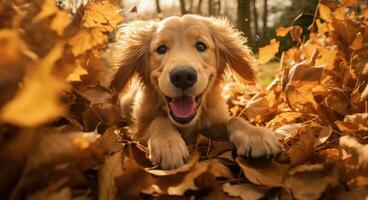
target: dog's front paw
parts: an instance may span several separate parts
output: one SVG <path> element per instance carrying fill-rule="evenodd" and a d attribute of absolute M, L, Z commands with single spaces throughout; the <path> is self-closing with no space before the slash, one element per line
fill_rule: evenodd
<path fill-rule="evenodd" d="M 257 127 L 253 126 L 244 120 L 239 118 L 236 118 L 232 120 L 231 119 L 228 125 L 229 139 L 235 146 L 237 150 L 237 154 L 242 156 L 255 157 L 259 157 L 275 155 L 281 151 L 281 144 L 280 144 L 272 130 L 262 127 Z"/>
<path fill-rule="evenodd" d="M 177 133 L 173 133 L 164 137 L 151 137 L 148 141 L 148 146 L 150 153 L 150 158 L 153 163 L 159 165 L 164 169 L 172 169 L 177 168 L 184 165 L 189 156 L 189 152 L 187 147 L 184 141 L 181 136 Z"/>

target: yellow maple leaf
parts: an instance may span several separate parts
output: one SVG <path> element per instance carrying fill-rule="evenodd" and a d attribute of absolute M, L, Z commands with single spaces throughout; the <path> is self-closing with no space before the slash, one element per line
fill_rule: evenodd
<path fill-rule="evenodd" d="M 25 79 L 23 86 L 13 99 L 7 104 L 3 108 L 0 112 L 0 121 L 27 127 L 34 127 L 48 122 L 62 115 L 65 110 L 59 99 L 60 94 L 66 87 L 65 83 L 53 75 L 52 74 L 52 70 L 55 63 L 61 56 L 64 49 L 64 44 L 59 44 L 52 49 L 49 54 L 44 57 L 38 64 L 36 70 Z"/>
<path fill-rule="evenodd" d="M 105 31 L 111 32 L 112 31 L 116 28 L 117 24 L 121 22 L 123 18 L 120 14 L 121 9 L 119 5 L 118 4 L 114 4 L 108 1 L 100 1 L 102 2 L 89 3 L 86 8 L 86 12 L 83 18 L 83 26 L 86 28 L 90 28 L 97 27 L 101 28 Z"/>
<path fill-rule="evenodd" d="M 107 37 L 102 31 L 100 28 L 92 28 L 91 30 L 87 31 L 82 31 L 80 32 L 69 40 L 68 44 L 72 46 L 72 53 L 76 56 L 77 56 L 92 48 L 105 43 L 108 41 Z"/>
<path fill-rule="evenodd" d="M 278 51 L 279 50 L 279 46 L 280 44 L 278 40 L 272 39 L 269 45 L 267 45 L 259 49 L 259 57 L 257 61 L 260 64 L 264 64 L 270 61 Z"/>

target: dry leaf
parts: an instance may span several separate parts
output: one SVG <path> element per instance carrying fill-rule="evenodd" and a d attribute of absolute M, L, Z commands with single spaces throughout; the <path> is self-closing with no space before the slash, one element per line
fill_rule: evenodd
<path fill-rule="evenodd" d="M 116 178 L 115 179 L 116 185 L 118 189 L 118 193 L 119 199 L 137 199 L 139 196 L 141 191 L 142 191 L 149 188 L 154 182 L 154 181 L 153 177 L 149 174 L 139 165 L 132 159 L 125 157 L 124 161 L 123 162 L 123 171 L 122 175 Z"/>
<path fill-rule="evenodd" d="M 278 52 L 280 43 L 274 39 L 272 39 L 269 45 L 267 45 L 263 47 L 259 48 L 259 57 L 257 61 L 260 64 L 264 64 L 270 61 L 275 55 Z"/>
<path fill-rule="evenodd" d="M 81 66 L 82 65 L 77 65 L 77 66 L 71 74 L 69 74 L 66 80 L 69 81 L 81 81 L 81 76 L 88 74 L 88 71 Z"/>
<path fill-rule="evenodd" d="M 55 14 L 59 11 L 54 0 L 45 0 L 43 4 L 42 5 L 41 11 L 32 19 L 36 22 L 37 22 Z"/>
<path fill-rule="evenodd" d="M 358 1 L 356 0 L 344 0 L 340 5 L 339 3 L 339 7 L 349 7 L 354 5 L 358 3 Z"/>
<path fill-rule="evenodd" d="M 344 121 L 336 121 L 335 123 L 342 132 L 352 133 L 362 131 L 367 131 L 368 129 L 368 125 L 367 121 L 368 117 L 368 113 L 357 113 L 359 114 L 347 115 L 345 116 Z"/>
<path fill-rule="evenodd" d="M 193 167 L 184 178 L 180 184 L 175 186 L 172 186 L 168 188 L 168 194 L 171 195 L 182 195 L 188 190 L 196 190 L 198 189 L 195 183 L 195 179 L 201 175 L 201 174 L 206 172 L 208 170 L 209 166 L 210 163 L 206 162 L 200 162 L 193 166 Z"/>
<path fill-rule="evenodd" d="M 107 36 L 102 32 L 103 30 L 99 28 L 93 28 L 88 31 L 82 31 L 80 32 L 69 40 L 68 44 L 72 46 L 72 51 L 75 56 L 77 56 L 92 48 L 94 48 L 106 43 L 107 41 Z"/>
<path fill-rule="evenodd" d="M 291 36 L 294 41 L 299 41 L 300 43 L 302 32 L 303 34 L 303 29 L 299 26 L 292 26 L 290 30 L 290 32 Z"/>
<path fill-rule="evenodd" d="M 330 21 L 331 19 L 331 9 L 327 6 L 323 4 L 319 4 L 319 10 L 320 18 L 324 19 L 322 20 Z"/>
<path fill-rule="evenodd" d="M 356 50 L 361 49 L 363 47 L 363 43 L 364 41 L 363 36 L 361 32 L 358 32 L 356 36 L 356 37 L 353 42 L 350 46 L 351 49 L 355 51 Z"/>
<path fill-rule="evenodd" d="M 121 152 L 118 152 L 106 157 L 103 164 L 99 167 L 98 180 L 98 191 L 99 191 L 98 195 L 99 195 L 98 199 L 105 200 L 113 200 L 117 199 L 117 190 L 115 182 L 115 178 L 122 175 L 123 174 L 122 157 Z"/>
<path fill-rule="evenodd" d="M 24 87 L 19 91 L 14 99 L 3 107 L 0 114 L 0 119 L 5 122 L 16 124 L 21 126 L 34 127 L 48 122 L 62 115 L 65 111 L 65 110 L 59 99 L 61 93 L 66 87 L 65 83 L 52 75 L 52 71 L 54 64 L 61 56 L 64 49 L 63 44 L 60 44 L 53 48 L 49 54 L 38 63 L 38 69 L 30 74 L 24 83 Z"/>
<path fill-rule="evenodd" d="M 94 3 L 88 3 L 86 8 L 86 12 L 83 18 L 83 26 L 87 28 L 98 28 L 103 31 L 107 31 L 109 32 L 113 31 L 116 27 L 118 23 L 120 23 L 123 19 L 124 18 L 120 15 L 121 9 L 118 3 L 113 3 L 109 1 L 105 0 Z"/>
<path fill-rule="evenodd" d="M 280 27 L 276 29 L 276 35 L 279 37 L 284 37 L 289 33 L 290 29 L 289 27 Z"/>
<path fill-rule="evenodd" d="M 69 20 L 70 18 L 70 14 L 65 11 L 58 11 L 56 15 L 52 21 L 50 27 L 53 30 L 59 35 L 63 35 L 64 31 L 65 28 L 70 24 L 71 20 Z"/>
<path fill-rule="evenodd" d="M 353 138 L 349 136 L 344 136 L 340 138 L 340 140 L 339 144 L 342 148 L 342 149 L 351 154 L 351 158 L 349 158 L 349 159 L 353 168 L 358 168 L 360 167 L 366 170 L 368 169 L 368 145 L 363 145 L 358 142 Z"/>
<path fill-rule="evenodd" d="M 232 185 L 228 183 L 225 183 L 223 186 L 223 191 L 230 195 L 231 196 L 240 197 L 244 200 L 256 200 L 260 199 L 264 197 L 264 194 L 255 188 L 253 185 L 249 184 L 244 184 Z"/>
<path fill-rule="evenodd" d="M 338 178 L 335 174 L 327 175 L 323 173 L 309 172 L 305 172 L 303 173 L 299 173 L 289 177 L 287 179 L 285 182 L 285 186 L 289 188 L 292 191 L 293 195 L 296 199 L 305 200 L 315 200 L 320 199 L 322 193 L 326 190 L 329 185 L 333 186 L 337 184 L 338 182 Z"/>
<path fill-rule="evenodd" d="M 290 159 L 290 164 L 293 166 L 303 163 L 311 157 L 314 150 L 314 147 L 316 142 L 316 138 L 314 136 L 314 132 L 319 129 L 317 128 L 306 125 L 299 129 L 299 132 L 300 136 L 297 141 L 293 143 L 287 153 L 289 155 Z"/>
<path fill-rule="evenodd" d="M 274 162 L 271 161 L 269 162 L 257 164 L 258 163 L 250 163 L 239 157 L 236 160 L 243 172 L 245 177 L 251 182 L 257 185 L 262 185 L 272 187 L 278 187 L 283 185 L 283 181 L 287 171 L 288 167 L 284 165 Z"/>

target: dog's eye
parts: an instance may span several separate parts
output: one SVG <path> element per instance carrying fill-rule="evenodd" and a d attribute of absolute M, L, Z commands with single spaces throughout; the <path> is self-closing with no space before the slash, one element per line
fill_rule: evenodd
<path fill-rule="evenodd" d="M 206 45 L 202 42 L 197 42 L 196 44 L 196 48 L 199 52 L 203 52 L 204 51 L 207 49 Z"/>
<path fill-rule="evenodd" d="M 165 54 L 167 51 L 167 47 L 164 45 L 160 45 L 156 50 L 157 53 L 160 54 Z"/>

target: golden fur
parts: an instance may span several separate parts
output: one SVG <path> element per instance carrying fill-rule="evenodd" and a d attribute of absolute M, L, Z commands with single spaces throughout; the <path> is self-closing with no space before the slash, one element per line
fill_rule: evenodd
<path fill-rule="evenodd" d="M 181 17 L 170 17 L 158 22 L 150 22 L 138 21 L 125 24 L 120 26 L 116 36 L 115 50 L 113 62 L 114 69 L 111 87 L 118 91 L 123 91 L 120 102 L 123 116 L 131 119 L 136 127 L 136 138 L 149 147 L 151 160 L 165 169 L 176 168 L 184 163 L 189 154 L 186 144 L 193 143 L 199 132 L 213 138 L 228 138 L 237 148 L 238 154 L 256 156 L 268 155 L 277 153 L 280 149 L 277 141 L 270 130 L 253 126 L 241 118 L 235 117 L 230 117 L 225 100 L 221 93 L 225 70 L 232 70 L 243 80 L 251 83 L 255 82 L 255 74 L 252 68 L 254 61 L 251 51 L 245 44 L 246 39 L 224 19 L 203 17 L 194 15 L 185 15 Z M 175 97 L 180 95 L 200 97 L 194 118 L 187 123 L 179 123 L 171 117 L 167 97 Z M 170 81 L 169 74 L 175 67 L 184 65 L 193 67 L 198 75 L 198 80 L 193 86 L 185 90 L 177 89 Z M 207 49 L 201 53 L 196 50 L 195 45 L 199 41 L 206 45 Z M 162 43 L 166 45 L 168 50 L 165 54 L 159 54 L 155 51 Z"/>

